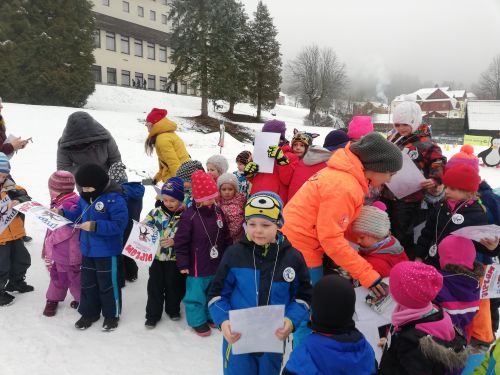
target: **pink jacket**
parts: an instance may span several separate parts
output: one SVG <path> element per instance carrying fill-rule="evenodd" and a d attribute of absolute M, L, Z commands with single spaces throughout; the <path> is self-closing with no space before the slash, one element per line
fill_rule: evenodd
<path fill-rule="evenodd" d="M 243 234 L 244 212 L 244 207 L 246 200 L 245 194 L 239 193 L 233 198 L 229 200 L 225 200 L 219 197 L 217 201 L 218 206 L 220 207 L 224 214 L 228 225 L 231 238 L 234 243 L 238 242 L 241 238 Z"/>
<path fill-rule="evenodd" d="M 70 265 L 77 265 L 81 264 L 81 257 L 79 235 L 79 230 L 74 228 L 69 225 L 68 225 L 53 231 L 47 230 L 42 254 L 42 258 L 49 259 L 57 264 Z M 57 208 L 67 210 L 71 210 L 77 203 L 80 198 L 77 194 L 73 192 L 58 199 L 51 204 L 51 208 Z"/>

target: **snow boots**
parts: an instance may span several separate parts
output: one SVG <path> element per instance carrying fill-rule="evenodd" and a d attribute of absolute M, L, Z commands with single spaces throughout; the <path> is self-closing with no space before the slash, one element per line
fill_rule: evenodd
<path fill-rule="evenodd" d="M 30 285 L 29 285 L 28 285 L 24 280 L 13 283 L 9 281 L 5 289 L 8 292 L 12 292 L 25 293 L 34 291 L 34 287 Z"/>
<path fill-rule="evenodd" d="M 75 323 L 75 326 L 77 329 L 84 330 L 88 329 L 92 324 L 100 319 L 100 316 L 91 317 L 87 317 L 83 316 Z"/>
<path fill-rule="evenodd" d="M 44 309 L 43 314 L 44 316 L 51 317 L 56 315 L 58 305 L 58 301 L 55 301 L 47 300 L 46 305 Z"/>
<path fill-rule="evenodd" d="M 11 305 L 14 301 L 15 297 L 9 293 L 3 290 L 1 291 L 0 292 L 0 306 L 6 306 Z"/>

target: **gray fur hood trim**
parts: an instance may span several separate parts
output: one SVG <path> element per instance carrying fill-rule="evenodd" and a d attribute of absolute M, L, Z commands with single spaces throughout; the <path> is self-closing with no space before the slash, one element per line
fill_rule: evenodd
<path fill-rule="evenodd" d="M 443 271 L 455 274 L 462 274 L 470 277 L 475 279 L 475 280 L 479 281 L 481 277 L 483 277 L 485 272 L 484 267 L 480 262 L 474 261 L 473 268 L 473 270 L 470 270 L 464 267 L 459 265 L 449 264 L 442 268 Z"/>
<path fill-rule="evenodd" d="M 81 110 L 70 115 L 68 119 L 62 135 L 58 143 L 60 148 L 67 148 L 73 146 L 102 141 L 106 141 L 112 138 L 112 137 L 108 130 L 106 129 L 89 114 Z"/>
<path fill-rule="evenodd" d="M 452 347 L 448 348 L 435 341 L 432 336 L 428 335 L 419 339 L 420 348 L 424 356 L 432 361 L 441 363 L 444 367 L 450 371 L 458 371 L 464 368 L 470 353 L 470 349 L 464 348 L 458 352 L 454 351 Z"/>
<path fill-rule="evenodd" d="M 312 166 L 323 162 L 327 162 L 331 157 L 333 153 L 327 149 L 319 146 L 311 146 L 308 150 L 303 159 L 305 165 Z"/>

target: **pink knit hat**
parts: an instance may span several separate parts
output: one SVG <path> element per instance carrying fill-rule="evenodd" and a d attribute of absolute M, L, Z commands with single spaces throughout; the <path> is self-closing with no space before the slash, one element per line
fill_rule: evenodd
<path fill-rule="evenodd" d="M 443 284 L 443 277 L 434 267 L 418 262 L 403 261 L 394 266 L 390 273 L 389 286 L 391 294 L 395 301 L 401 305 L 408 308 L 417 309 L 426 307 L 436 296 L 441 289 Z"/>
<path fill-rule="evenodd" d="M 476 255 L 476 250 L 472 240 L 462 237 L 454 235 L 449 235 L 441 241 L 438 247 L 439 260 L 441 268 L 449 264 L 462 266 L 470 270 L 473 270 L 473 266 Z"/>
<path fill-rule="evenodd" d="M 49 191 L 57 194 L 74 192 L 75 186 L 75 179 L 72 173 L 62 170 L 60 170 L 55 172 L 51 175 L 49 179 L 48 184 Z"/>
<path fill-rule="evenodd" d="M 448 161 L 445 167 L 447 170 L 459 164 L 465 164 L 470 166 L 478 172 L 479 170 L 479 160 L 474 154 L 474 150 L 473 146 L 466 144 L 461 147 L 461 148 L 459 153 L 453 155 Z"/>
<path fill-rule="evenodd" d="M 371 116 L 354 116 L 348 126 L 348 130 L 347 134 L 350 139 L 359 139 L 364 136 L 374 131 L 374 127 L 371 121 Z"/>
<path fill-rule="evenodd" d="M 203 171 L 197 171 L 192 174 L 192 196 L 195 202 L 198 203 L 204 202 L 215 198 L 219 195 L 217 186 L 215 181 L 213 177 L 209 174 Z"/>

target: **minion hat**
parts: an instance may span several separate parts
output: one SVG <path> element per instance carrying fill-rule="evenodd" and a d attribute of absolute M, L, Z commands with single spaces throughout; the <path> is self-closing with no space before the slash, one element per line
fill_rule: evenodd
<path fill-rule="evenodd" d="M 266 191 L 262 191 L 251 196 L 248 200 L 245 206 L 245 221 L 255 217 L 268 220 L 276 224 L 280 229 L 283 225 L 284 221 L 282 209 L 283 209 L 283 203 L 280 197 L 273 192 Z"/>

